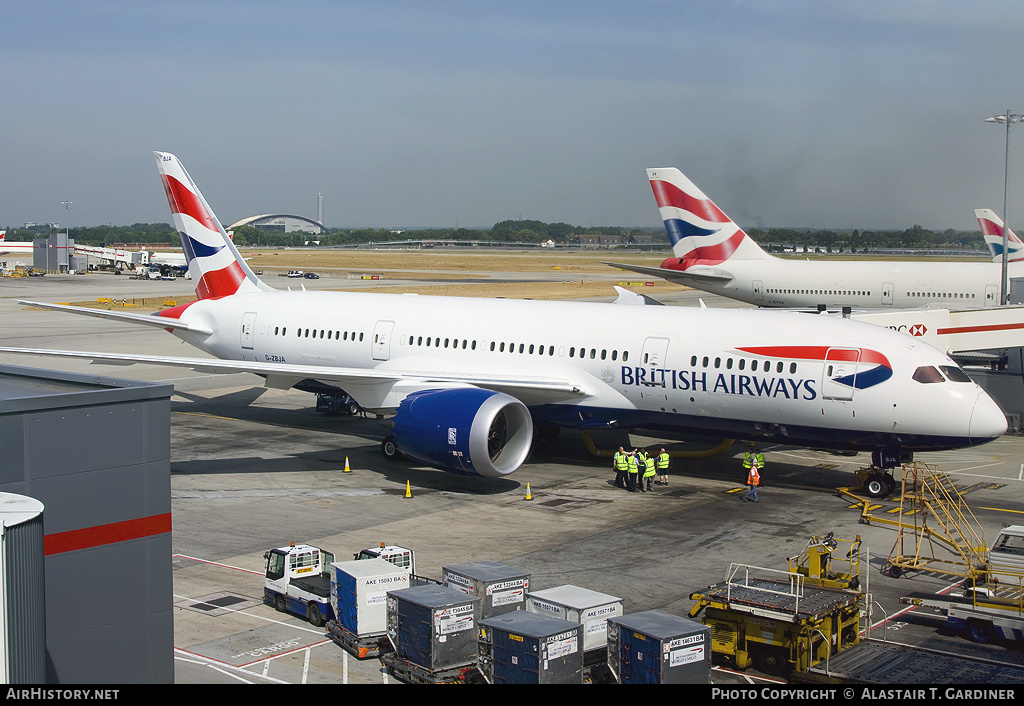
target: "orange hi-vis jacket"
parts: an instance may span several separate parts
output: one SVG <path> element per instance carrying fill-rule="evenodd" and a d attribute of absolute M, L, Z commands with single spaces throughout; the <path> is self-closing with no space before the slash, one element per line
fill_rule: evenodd
<path fill-rule="evenodd" d="M 748 484 L 754 486 L 758 486 L 760 478 L 759 475 L 758 467 L 755 465 L 751 467 L 748 477 Z"/>

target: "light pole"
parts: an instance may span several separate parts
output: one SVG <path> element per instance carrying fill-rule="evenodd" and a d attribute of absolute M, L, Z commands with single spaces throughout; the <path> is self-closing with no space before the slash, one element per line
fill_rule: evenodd
<path fill-rule="evenodd" d="M 65 205 L 66 211 L 66 236 L 69 237 L 69 207 L 74 202 L 67 200 L 65 201 L 61 201 L 61 205 Z"/>
<path fill-rule="evenodd" d="M 1004 191 L 1003 216 L 1002 251 L 1001 264 L 1000 305 L 1006 305 L 1008 301 L 1007 265 L 1008 261 L 1007 251 L 1008 247 L 1008 231 L 1009 227 L 1007 198 L 1008 192 L 1008 167 L 1009 145 L 1009 129 L 1011 124 L 1020 122 L 1024 116 L 1017 114 L 1012 114 L 1008 108 L 1005 114 L 987 118 L 986 122 L 1002 124 L 1006 125 L 1004 168 Z"/>

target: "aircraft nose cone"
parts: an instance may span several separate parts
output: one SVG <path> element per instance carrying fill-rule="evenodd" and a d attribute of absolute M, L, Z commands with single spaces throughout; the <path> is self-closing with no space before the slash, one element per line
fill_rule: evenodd
<path fill-rule="evenodd" d="M 972 444 L 979 444 L 987 442 L 999 437 L 1007 431 L 1007 421 L 1004 413 L 992 398 L 983 391 L 979 395 L 973 410 L 970 423 L 970 440 Z"/>

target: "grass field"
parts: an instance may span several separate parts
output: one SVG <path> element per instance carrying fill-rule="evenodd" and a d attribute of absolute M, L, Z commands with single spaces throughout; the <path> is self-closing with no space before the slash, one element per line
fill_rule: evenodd
<path fill-rule="evenodd" d="M 289 270 L 313 271 L 322 276 L 317 289 L 369 292 L 413 292 L 426 295 L 551 299 L 586 298 L 612 296 L 614 283 L 654 296 L 686 288 L 661 280 L 619 271 L 620 277 L 609 280 L 606 276 L 617 271 L 602 263 L 607 261 L 656 266 L 672 254 L 668 251 L 642 254 L 621 251 L 555 250 L 536 248 L 525 251 L 507 251 L 445 248 L 402 250 L 265 249 L 244 247 L 239 249 L 253 269 L 262 273 L 261 278 L 276 289 L 297 288 L 306 280 L 278 278 Z M 141 296 L 132 300 L 136 310 L 157 310 L 164 307 L 165 298 Z M 492 272 L 538 274 L 538 281 L 506 282 L 489 277 Z M 812 255 L 795 257 L 822 262 L 827 260 L 878 259 L 865 256 Z M 122 304 L 82 302 L 77 305 L 98 308 L 122 308 Z M 953 258 L 916 258 L 907 256 L 883 258 L 887 260 L 948 260 Z M 367 286 L 362 277 L 379 277 L 380 285 Z M 176 297 L 176 304 L 190 302 L 194 297 Z M 140 283 L 140 294 L 145 294 L 146 283 Z"/>

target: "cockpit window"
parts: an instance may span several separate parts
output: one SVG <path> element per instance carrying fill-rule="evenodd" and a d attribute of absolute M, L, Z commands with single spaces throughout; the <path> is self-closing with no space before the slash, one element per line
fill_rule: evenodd
<path fill-rule="evenodd" d="M 940 366 L 940 369 L 951 382 L 972 382 L 971 378 L 958 366 Z"/>
<path fill-rule="evenodd" d="M 941 383 L 945 381 L 942 375 L 935 367 L 929 366 L 923 366 L 918 368 L 913 375 L 914 380 L 921 383 Z"/>

